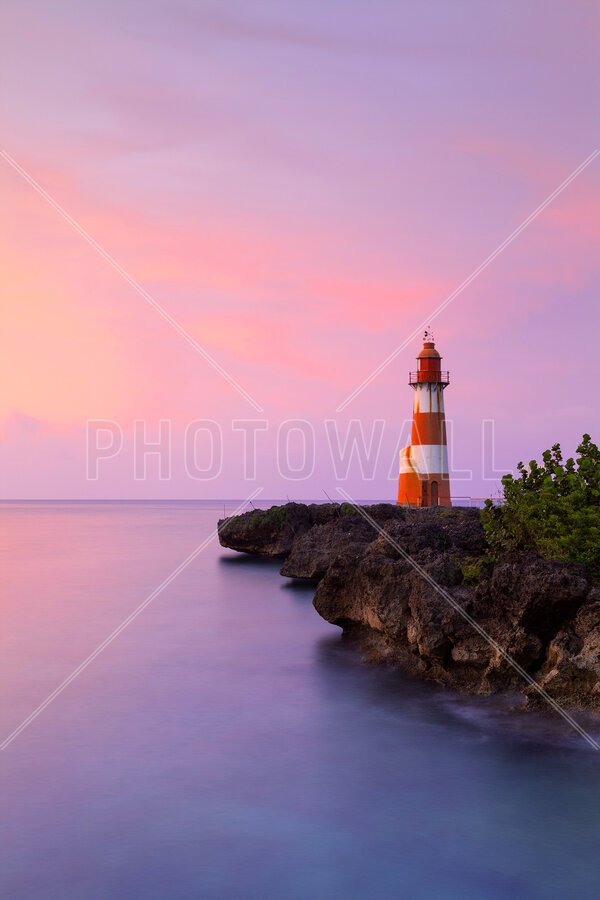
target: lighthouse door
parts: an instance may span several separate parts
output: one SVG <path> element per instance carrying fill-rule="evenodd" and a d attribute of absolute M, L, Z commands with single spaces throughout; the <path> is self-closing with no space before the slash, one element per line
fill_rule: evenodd
<path fill-rule="evenodd" d="M 431 506 L 438 506 L 438 485 L 437 481 L 432 481 L 431 486 Z"/>
<path fill-rule="evenodd" d="M 428 506 L 427 491 L 427 481 L 423 479 L 422 485 L 422 489 L 421 506 L 424 507 Z"/>

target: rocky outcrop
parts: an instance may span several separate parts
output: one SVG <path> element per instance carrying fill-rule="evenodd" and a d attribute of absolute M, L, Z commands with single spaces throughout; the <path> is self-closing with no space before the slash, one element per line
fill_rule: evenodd
<path fill-rule="evenodd" d="M 543 559 L 533 552 L 511 552 L 494 561 L 489 554 L 478 510 L 469 509 L 408 509 L 382 504 L 365 508 L 385 534 L 380 533 L 348 504 L 301 505 L 291 504 L 265 511 L 256 511 L 219 523 L 219 535 L 222 545 L 249 552 L 286 558 L 280 573 L 289 577 L 318 580 L 313 604 L 322 617 L 358 637 L 369 659 L 390 662 L 411 673 L 466 692 L 488 694 L 507 690 L 524 692 L 531 705 L 539 702 L 541 696 L 505 658 L 504 651 L 562 705 L 600 707 L 600 588 L 581 564 Z"/>
<path fill-rule="evenodd" d="M 543 688 L 560 703 L 568 705 L 586 705 L 600 708 L 600 588 L 594 586 L 572 620 L 550 640 L 538 680 Z M 527 694 L 530 702 L 539 704 L 539 694 L 533 689 L 528 689 Z"/>
<path fill-rule="evenodd" d="M 321 525 L 339 516 L 339 504 L 315 504 L 307 505 L 295 503 L 289 503 L 283 506 L 274 506 L 267 510 L 252 510 L 243 514 L 218 521 L 219 540 L 222 545 L 238 551 L 268 557 L 283 557 L 288 555 L 296 538 L 315 525 Z"/>
<path fill-rule="evenodd" d="M 315 526 L 302 534 L 295 540 L 280 573 L 287 577 L 307 579 L 320 579 L 325 575 L 332 560 L 340 556 L 350 559 L 357 558 L 372 539 L 373 527 L 362 519 L 358 520 L 345 519 Z"/>

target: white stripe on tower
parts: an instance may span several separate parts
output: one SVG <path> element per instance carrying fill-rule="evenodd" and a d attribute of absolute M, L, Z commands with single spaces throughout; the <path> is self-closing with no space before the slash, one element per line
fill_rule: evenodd
<path fill-rule="evenodd" d="M 409 451 L 409 457 L 400 455 L 400 474 L 407 473 L 413 471 L 420 475 L 448 475 L 448 467 L 447 446 L 438 444 L 430 445 L 411 445 L 404 449 Z"/>
<path fill-rule="evenodd" d="M 415 393 L 413 409 L 413 413 L 420 413 L 429 414 L 433 413 L 444 412 L 443 391 L 438 385 L 429 383 L 422 383 L 415 386 Z"/>

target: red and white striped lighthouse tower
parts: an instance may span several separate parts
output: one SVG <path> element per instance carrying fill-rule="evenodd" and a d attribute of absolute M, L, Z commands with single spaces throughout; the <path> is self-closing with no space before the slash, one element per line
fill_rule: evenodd
<path fill-rule="evenodd" d="M 444 404 L 444 390 L 449 383 L 449 372 L 441 370 L 441 356 L 435 348 L 432 332 L 430 328 L 425 331 L 423 349 L 417 357 L 417 372 L 409 372 L 409 384 L 414 388 L 414 399 L 411 444 L 400 451 L 398 504 L 425 506 L 451 506 Z"/>

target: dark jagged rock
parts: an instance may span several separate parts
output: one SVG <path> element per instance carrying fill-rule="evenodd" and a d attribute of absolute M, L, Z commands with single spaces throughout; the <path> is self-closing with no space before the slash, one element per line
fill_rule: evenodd
<path fill-rule="evenodd" d="M 239 551 L 269 557 L 284 557 L 289 553 L 296 538 L 315 525 L 321 525 L 339 516 L 339 504 L 314 504 L 308 505 L 291 502 L 282 506 L 274 506 L 266 510 L 252 510 L 241 515 L 219 520 L 218 529 L 219 540 L 222 546 Z"/>
<path fill-rule="evenodd" d="M 600 709 L 600 587 L 594 586 L 589 592 L 585 603 L 581 605 L 576 615 L 549 643 L 545 660 L 541 669 L 539 683 L 555 700 L 564 705 L 594 706 Z M 536 690 L 531 688 L 526 692 L 530 702 L 537 704 L 543 701 Z"/>
<path fill-rule="evenodd" d="M 529 702 L 537 705 L 541 698 L 505 656 L 504 651 L 562 705 L 600 708 L 600 588 L 581 564 L 548 560 L 530 552 L 509 552 L 494 562 L 490 557 L 478 509 L 406 509 L 383 503 L 364 508 L 386 534 L 381 534 L 348 504 L 289 504 L 264 511 L 259 510 L 219 523 L 219 535 L 222 545 L 262 555 L 286 557 L 280 573 L 289 577 L 319 580 L 313 603 L 322 617 L 358 637 L 369 659 L 390 662 L 409 672 L 469 693 L 488 694 L 508 690 L 524 692 Z"/>
<path fill-rule="evenodd" d="M 373 531 L 351 505 L 333 503 L 308 505 L 291 502 L 284 505 L 272 507 L 266 510 L 258 509 L 218 521 L 218 532 L 221 545 L 237 551 L 268 557 L 287 557 L 297 539 L 315 526 L 324 526 L 335 521 L 343 533 L 347 525 L 350 531 L 357 522 L 360 528 L 354 531 L 362 529 L 372 537 Z M 377 504 L 366 508 L 371 516 L 379 523 L 394 519 L 404 518 L 404 509 L 390 504 Z M 313 578 L 313 575 L 295 574 L 291 576 Z"/>
<path fill-rule="evenodd" d="M 316 525 L 296 538 L 281 570 L 281 574 L 287 577 L 306 579 L 319 579 L 324 576 L 332 560 L 339 555 L 355 560 L 372 540 L 374 531 L 372 526 L 360 516 L 339 518 L 321 525 Z"/>

